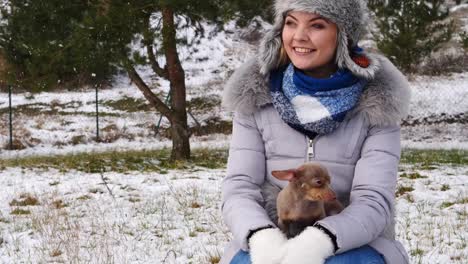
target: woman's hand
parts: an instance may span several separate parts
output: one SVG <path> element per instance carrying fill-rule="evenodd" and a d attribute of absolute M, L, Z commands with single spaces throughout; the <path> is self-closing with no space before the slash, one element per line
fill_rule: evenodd
<path fill-rule="evenodd" d="M 286 237 L 280 229 L 276 228 L 268 228 L 255 232 L 249 240 L 250 254 L 252 264 L 280 264 L 279 258 L 280 258 L 279 253 L 283 252 L 282 249 L 288 241 Z"/>
<path fill-rule="evenodd" d="M 330 237 L 322 231 L 315 227 L 311 226 L 305 229 L 302 233 L 286 242 L 281 250 L 279 263 L 284 264 L 323 264 L 328 257 L 333 255 L 334 251 L 334 246 Z M 274 249 L 269 252 L 274 252 Z"/>

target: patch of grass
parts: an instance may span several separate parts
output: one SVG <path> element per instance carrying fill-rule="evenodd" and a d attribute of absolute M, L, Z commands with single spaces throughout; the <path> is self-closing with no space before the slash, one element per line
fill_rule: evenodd
<path fill-rule="evenodd" d="M 195 209 L 200 208 L 201 208 L 201 205 L 200 204 L 196 202 L 192 202 L 190 206 L 190 207 Z"/>
<path fill-rule="evenodd" d="M 60 181 L 52 181 L 54 182 L 50 182 L 49 185 L 50 186 L 56 186 L 60 184 Z"/>
<path fill-rule="evenodd" d="M 91 196 L 87 195 L 83 195 L 76 198 L 78 200 L 84 201 L 82 200 L 87 200 L 91 199 Z"/>
<path fill-rule="evenodd" d="M 13 215 L 27 215 L 31 214 L 31 211 L 30 210 L 26 210 L 19 208 L 14 208 L 16 209 L 12 210 L 10 214 Z"/>
<path fill-rule="evenodd" d="M 461 198 L 453 202 L 444 202 L 441 204 L 441 208 L 447 208 L 453 205 L 458 204 L 468 204 L 468 197 L 464 197 L 462 198 Z"/>
<path fill-rule="evenodd" d="M 54 249 L 50 254 L 51 257 L 57 257 L 63 254 L 63 253 L 62 251 L 58 249 Z"/>
<path fill-rule="evenodd" d="M 226 166 L 228 155 L 228 150 L 226 149 L 210 149 L 204 148 L 206 149 L 198 149 L 192 152 L 192 159 L 195 165 L 202 167 L 213 169 L 218 168 L 222 168 Z"/>
<path fill-rule="evenodd" d="M 402 177 L 410 179 L 416 179 L 427 178 L 427 176 L 424 176 L 416 172 L 412 173 L 404 173 L 399 176 Z"/>
<path fill-rule="evenodd" d="M 412 194 L 407 194 L 403 197 L 410 203 L 414 203 L 414 201 L 415 203 L 414 198 Z"/>
<path fill-rule="evenodd" d="M 79 135 L 77 136 L 73 136 L 71 140 L 71 144 L 73 145 L 76 145 L 81 144 L 86 142 L 86 137 L 83 135 Z"/>
<path fill-rule="evenodd" d="M 129 202 L 133 203 L 137 203 L 141 201 L 141 199 L 137 197 L 131 197 L 127 200 L 129 200 Z"/>
<path fill-rule="evenodd" d="M 130 191 L 128 192 L 136 191 L 137 189 L 133 187 L 132 187 L 129 185 L 123 185 L 125 186 L 121 186 L 120 188 L 121 190 Z"/>
<path fill-rule="evenodd" d="M 89 191 L 90 193 L 97 194 L 97 193 L 102 194 L 104 193 L 104 191 L 98 188 L 90 188 Z"/>
<path fill-rule="evenodd" d="M 62 201 L 64 200 L 58 199 L 58 200 L 54 200 L 52 203 L 52 207 L 56 209 L 60 209 L 69 206 Z"/>
<path fill-rule="evenodd" d="M 441 208 L 447 208 L 455 204 L 454 202 L 444 202 L 441 204 Z"/>
<path fill-rule="evenodd" d="M 190 130 L 194 135 L 199 136 L 208 135 L 216 133 L 224 134 L 228 135 L 232 133 L 232 122 L 230 121 L 222 120 L 221 118 L 217 117 L 213 117 L 204 121 L 205 124 L 201 125 L 202 126 L 197 126 L 190 128 Z"/>
<path fill-rule="evenodd" d="M 8 204 L 11 206 L 23 206 L 21 207 L 28 206 L 35 206 L 40 205 L 39 200 L 35 197 L 31 195 L 27 194 L 21 194 L 19 200 L 15 199 L 14 199 Z"/>
<path fill-rule="evenodd" d="M 212 255 L 210 254 L 207 258 L 208 263 L 212 264 L 216 264 L 220 262 L 221 258 L 219 254 Z"/>
<path fill-rule="evenodd" d="M 16 115 L 36 116 L 41 115 L 59 115 L 63 116 L 76 115 L 80 115 L 93 116 L 96 114 L 92 112 L 72 111 L 61 111 L 61 109 L 72 108 L 76 108 L 81 106 L 83 104 L 80 102 L 75 102 L 69 102 L 65 104 L 55 103 L 48 104 L 44 103 L 37 103 L 25 104 L 14 107 L 13 110 Z M 100 112 L 99 115 L 102 116 L 119 116 L 119 114 L 112 113 Z M 0 108 L 0 115 L 9 113 L 9 108 Z"/>
<path fill-rule="evenodd" d="M 450 189 L 450 186 L 447 184 L 443 184 L 441 187 L 441 191 L 446 191 Z"/>
<path fill-rule="evenodd" d="M 208 111 L 221 104 L 221 100 L 219 96 L 213 95 L 211 96 L 197 97 L 187 102 L 187 107 L 192 111 L 204 111 L 204 112 Z"/>
<path fill-rule="evenodd" d="M 134 113 L 132 112 L 147 111 L 152 111 L 151 107 L 148 105 L 146 100 L 142 99 L 138 99 L 125 96 L 122 99 L 114 101 L 106 101 L 102 102 L 103 105 L 111 107 L 117 110 Z"/>
<path fill-rule="evenodd" d="M 192 156 L 191 160 L 184 162 L 174 162 L 170 160 L 170 149 L 165 148 L 160 150 L 144 151 L 111 152 L 97 153 L 85 153 L 60 156 L 42 157 L 31 157 L 16 159 L 0 160 L 0 167 L 15 167 L 38 168 L 53 168 L 62 171 L 76 170 L 88 173 L 115 172 L 123 173 L 128 171 L 155 172 L 163 173 L 170 169 L 186 169 L 197 166 L 213 169 L 214 168 L 223 168 L 227 161 L 228 149 L 196 149 L 192 151 Z"/>
<path fill-rule="evenodd" d="M 414 190 L 415 189 L 411 186 L 400 186 L 397 188 L 396 195 L 398 197 Z"/>
<path fill-rule="evenodd" d="M 203 228 L 204 227 L 197 226 L 196 228 L 195 226 L 195 231 L 201 233 L 207 232 L 207 229 Z"/>
<path fill-rule="evenodd" d="M 419 248 L 416 249 L 412 250 L 411 250 L 410 254 L 413 256 L 417 256 L 418 255 L 420 256 L 424 255 L 425 252 L 423 252 L 425 251 Z"/>
<path fill-rule="evenodd" d="M 17 106 L 14 106 L 12 109 L 14 113 L 18 115 L 19 114 L 30 116 L 36 116 L 42 113 L 44 109 L 48 109 L 49 107 L 50 106 L 44 103 L 32 103 L 30 104 L 25 104 Z M 0 115 L 9 113 L 9 109 L 8 107 L 6 108 L 0 108 Z"/>
<path fill-rule="evenodd" d="M 468 165 L 468 150 L 426 150 L 406 149 L 402 150 L 401 162 L 405 164 L 416 164 L 420 166 L 424 169 L 434 169 L 438 165 L 444 164 L 457 165 Z"/>

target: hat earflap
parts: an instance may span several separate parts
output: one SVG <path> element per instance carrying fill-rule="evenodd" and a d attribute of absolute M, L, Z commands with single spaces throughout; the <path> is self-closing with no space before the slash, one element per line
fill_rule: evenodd
<path fill-rule="evenodd" d="M 351 50 L 349 48 L 348 38 L 346 32 L 342 29 L 338 29 L 338 42 L 336 56 L 336 62 L 339 68 L 345 68 L 349 70 L 356 76 L 369 80 L 373 79 L 374 75 L 378 71 L 380 67 L 380 63 L 377 57 L 369 54 L 359 53 L 355 53 Z"/>
<path fill-rule="evenodd" d="M 281 33 L 282 31 L 282 24 L 277 24 L 267 32 L 264 36 L 262 40 L 260 45 L 259 56 L 258 60 L 260 67 L 260 73 L 266 77 L 269 73 L 269 72 L 279 66 L 280 52 L 282 45 Z"/>

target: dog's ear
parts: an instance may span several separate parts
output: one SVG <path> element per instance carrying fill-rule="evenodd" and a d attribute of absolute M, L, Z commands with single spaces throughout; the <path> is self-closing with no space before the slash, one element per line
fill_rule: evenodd
<path fill-rule="evenodd" d="M 280 170 L 272 171 L 272 175 L 276 178 L 280 180 L 285 180 L 290 181 L 296 178 L 297 174 L 297 169 L 290 169 L 288 170 Z"/>

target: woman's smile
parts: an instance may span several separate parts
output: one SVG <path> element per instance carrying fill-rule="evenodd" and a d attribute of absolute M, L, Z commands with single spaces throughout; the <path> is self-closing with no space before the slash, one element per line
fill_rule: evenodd
<path fill-rule="evenodd" d="M 308 54 L 314 52 L 312 51 L 316 51 L 315 50 L 307 48 L 303 48 L 297 47 L 293 49 L 297 52 L 295 53 L 304 54 Z"/>

